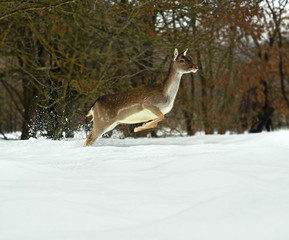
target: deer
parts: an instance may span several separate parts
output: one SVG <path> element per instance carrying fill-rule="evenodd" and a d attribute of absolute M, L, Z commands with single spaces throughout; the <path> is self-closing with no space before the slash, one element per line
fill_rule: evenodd
<path fill-rule="evenodd" d="M 93 126 L 92 132 L 87 137 L 85 145 L 90 146 L 105 133 L 113 129 L 120 124 L 129 124 L 144 123 L 140 126 L 134 128 L 134 132 L 138 132 L 154 128 L 158 125 L 158 123 L 164 120 L 164 115 L 168 113 L 172 110 L 177 93 L 179 88 L 182 75 L 188 73 L 195 73 L 198 71 L 198 67 L 193 63 L 191 56 L 187 56 L 188 49 L 180 53 L 176 47 L 175 49 L 170 64 L 168 72 L 166 76 L 163 80 L 156 83 L 140 87 L 124 92 L 108 95 L 104 95 L 98 98 L 95 102 L 86 116 L 87 117 L 92 116 Z"/>

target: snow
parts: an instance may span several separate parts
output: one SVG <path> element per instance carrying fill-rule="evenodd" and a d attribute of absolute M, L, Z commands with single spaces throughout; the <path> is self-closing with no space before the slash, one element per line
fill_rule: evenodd
<path fill-rule="evenodd" d="M 271 133 L 232 135 L 199 135 L 191 137 L 179 137 L 152 139 L 100 139 L 91 147 L 83 147 L 84 139 L 55 141 L 43 139 L 17 140 L 0 140 L 0 239 L 7 240 L 142 240 L 209 240 L 214 239 L 229 240 L 280 240 L 289 239 L 289 131 L 284 130 Z"/>

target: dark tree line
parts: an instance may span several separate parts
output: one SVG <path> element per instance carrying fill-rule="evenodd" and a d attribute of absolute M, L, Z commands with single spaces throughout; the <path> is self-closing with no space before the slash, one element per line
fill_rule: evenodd
<path fill-rule="evenodd" d="M 284 0 L 251 1 L 247 0 L 228 1 L 135 1 L 61 0 L 15 1 L 0 1 L 0 127 L 1 133 L 21 130 L 23 139 L 36 136 L 37 132 L 54 139 L 73 136 L 73 131 L 79 127 L 88 125 L 85 115 L 96 97 L 125 90 L 153 82 L 165 75 L 168 67 L 168 62 L 175 47 L 182 49 L 188 48 L 199 68 L 198 74 L 185 76 L 173 111 L 167 116 L 167 120 L 160 125 L 160 129 L 179 129 L 192 135 L 197 131 L 204 131 L 209 134 L 215 131 L 222 134 L 228 131 L 241 132 L 245 131 L 258 132 L 275 128 L 288 127 L 289 123 L 288 34 L 288 1 Z M 129 127 L 123 127 L 124 134 L 129 134 Z"/>

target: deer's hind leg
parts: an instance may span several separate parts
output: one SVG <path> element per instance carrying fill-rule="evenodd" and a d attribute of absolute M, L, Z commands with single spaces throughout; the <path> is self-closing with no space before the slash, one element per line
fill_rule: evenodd
<path fill-rule="evenodd" d="M 96 115 L 94 111 L 91 111 L 93 112 L 89 115 L 93 115 L 93 127 L 92 131 L 88 136 L 85 144 L 86 146 L 90 146 L 94 143 L 96 139 L 100 138 L 103 134 L 113 129 L 113 128 L 118 124 L 110 121 L 105 121 L 105 119 L 101 118 L 99 113 L 98 112 L 97 110 Z"/>
<path fill-rule="evenodd" d="M 96 131 L 94 127 L 92 131 L 89 135 L 88 134 L 86 141 L 85 146 L 90 146 L 94 143 L 96 139 L 100 137 L 101 135 L 97 130 Z"/>
<path fill-rule="evenodd" d="M 101 131 L 99 131 L 94 126 L 92 132 L 88 135 L 86 141 L 85 146 L 90 146 L 94 143 L 96 139 L 100 137 L 103 134 L 99 132 Z"/>
<path fill-rule="evenodd" d="M 86 146 L 90 146 L 94 143 L 96 139 L 100 138 L 103 134 L 113 129 L 116 125 L 117 124 L 106 123 L 102 121 L 95 121 L 94 124 L 92 132 L 89 134 L 86 140 Z"/>

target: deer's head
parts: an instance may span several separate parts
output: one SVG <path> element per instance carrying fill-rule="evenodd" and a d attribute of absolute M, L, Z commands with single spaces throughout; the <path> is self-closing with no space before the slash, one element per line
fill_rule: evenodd
<path fill-rule="evenodd" d="M 177 47 L 174 51 L 173 58 L 173 64 L 175 68 L 176 66 L 177 71 L 181 73 L 188 73 L 192 72 L 194 73 L 198 71 L 198 67 L 194 64 L 191 57 L 186 55 L 188 54 L 187 53 L 188 49 L 180 53 L 179 54 Z"/>

